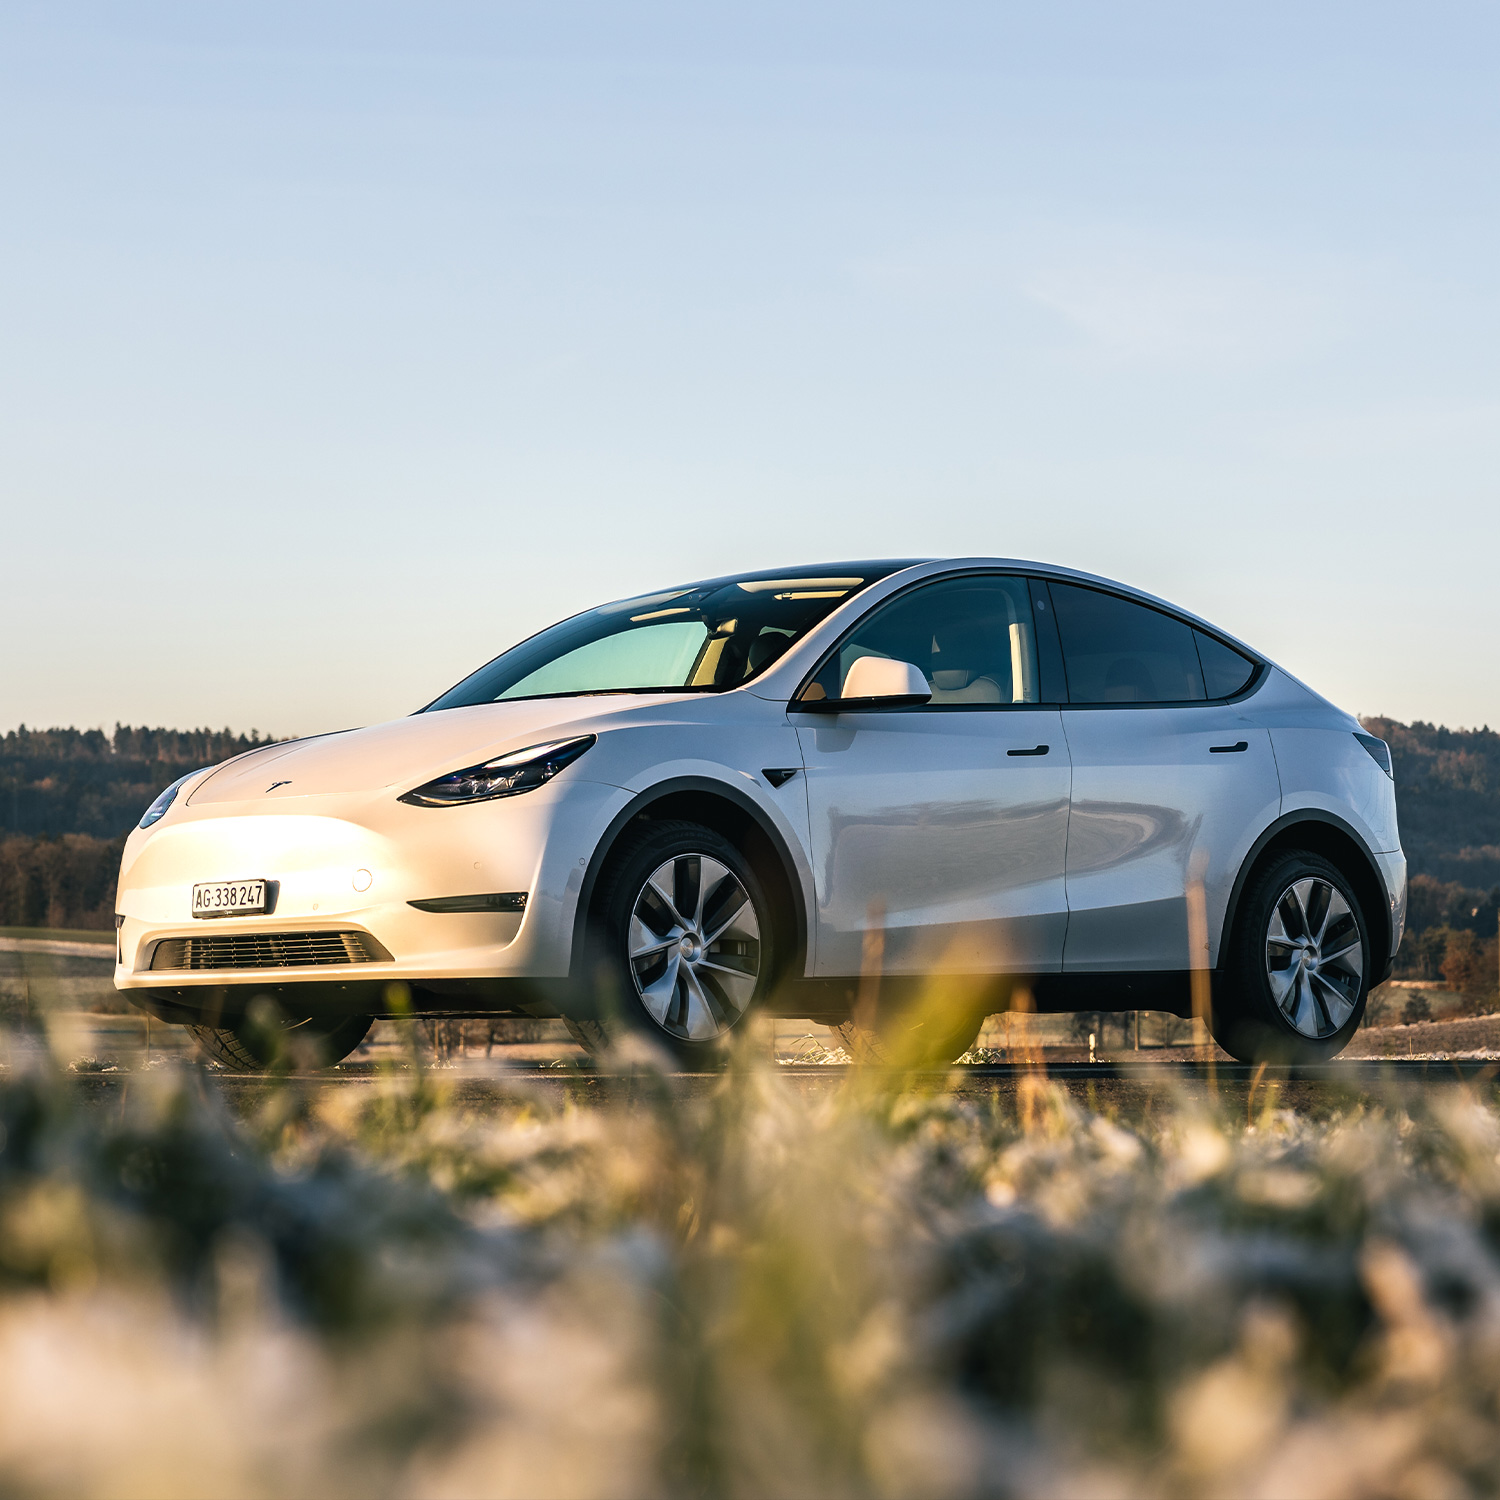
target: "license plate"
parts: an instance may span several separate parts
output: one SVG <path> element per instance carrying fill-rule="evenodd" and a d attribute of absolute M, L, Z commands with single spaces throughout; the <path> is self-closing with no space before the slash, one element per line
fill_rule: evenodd
<path fill-rule="evenodd" d="M 267 908 L 267 882 L 263 879 L 230 881 L 195 884 L 192 895 L 192 916 L 196 918 L 213 918 L 265 912 Z"/>

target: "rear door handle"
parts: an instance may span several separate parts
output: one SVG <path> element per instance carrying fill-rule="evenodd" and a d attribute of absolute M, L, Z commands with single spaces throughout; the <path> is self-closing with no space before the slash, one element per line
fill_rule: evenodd
<path fill-rule="evenodd" d="M 1045 743 L 1032 748 L 1013 749 L 1007 750 L 1007 755 L 1013 757 L 1046 755 L 1051 747 Z"/>
<path fill-rule="evenodd" d="M 1210 746 L 1210 753 L 1233 753 L 1246 751 L 1248 747 L 1248 741 L 1242 740 L 1228 745 Z"/>

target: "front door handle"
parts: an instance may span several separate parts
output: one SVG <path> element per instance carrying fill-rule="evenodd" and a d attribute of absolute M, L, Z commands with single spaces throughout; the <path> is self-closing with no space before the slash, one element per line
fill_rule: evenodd
<path fill-rule="evenodd" d="M 1007 751 L 1007 755 L 1013 757 L 1046 755 L 1050 748 L 1048 744 L 1042 744 L 1033 748 L 1011 749 Z"/>
<path fill-rule="evenodd" d="M 1234 753 L 1246 751 L 1248 747 L 1248 741 L 1241 740 L 1232 744 L 1215 746 L 1210 746 L 1210 753 Z"/>

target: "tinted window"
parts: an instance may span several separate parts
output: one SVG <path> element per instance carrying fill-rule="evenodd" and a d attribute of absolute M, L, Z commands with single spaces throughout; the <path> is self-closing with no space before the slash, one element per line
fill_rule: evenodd
<path fill-rule="evenodd" d="M 1222 698 L 1234 696 L 1247 685 L 1256 669 L 1256 664 L 1232 648 L 1196 629 L 1194 633 L 1204 677 L 1207 696 L 1211 698 Z"/>
<path fill-rule="evenodd" d="M 1193 631 L 1188 625 L 1154 609 L 1093 589 L 1052 582 L 1050 588 L 1064 655 L 1071 703 L 1135 703 L 1197 701 L 1205 698 L 1204 682 Z"/>
<path fill-rule="evenodd" d="M 921 670 L 931 689 L 933 705 L 975 705 L 1035 702 L 1039 700 L 1036 649 L 1029 592 L 1025 579 L 995 576 L 945 580 L 920 587 L 873 612 L 825 662 L 804 696 L 813 699 L 842 697 L 842 684 L 853 662 L 864 656 L 880 656 L 913 663 Z"/>

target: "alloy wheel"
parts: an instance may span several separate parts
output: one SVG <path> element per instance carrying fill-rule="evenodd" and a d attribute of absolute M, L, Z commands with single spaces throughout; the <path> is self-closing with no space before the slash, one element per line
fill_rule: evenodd
<path fill-rule="evenodd" d="M 1317 1040 L 1331 1035 L 1346 1024 L 1358 1004 L 1363 978 L 1363 946 L 1358 920 L 1341 890 L 1323 878 L 1305 875 L 1288 886 L 1274 906 L 1265 943 L 1265 965 L 1272 996 L 1287 1022 L 1301 1035 Z"/>
<path fill-rule="evenodd" d="M 691 1041 L 710 1041 L 724 1034 L 738 1021 L 756 992 L 761 962 L 760 926 L 752 900 L 738 877 L 722 862 L 707 854 L 687 853 L 674 856 L 654 870 L 635 899 L 628 928 L 628 961 L 641 1003 L 653 1020 L 672 1036 Z"/>

